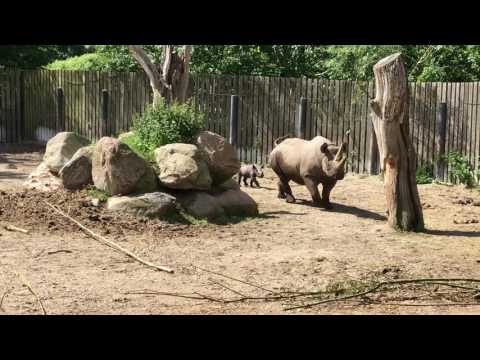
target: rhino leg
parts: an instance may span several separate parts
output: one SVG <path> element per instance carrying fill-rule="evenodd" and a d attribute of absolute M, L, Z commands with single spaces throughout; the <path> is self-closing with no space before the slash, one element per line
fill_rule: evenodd
<path fill-rule="evenodd" d="M 243 179 L 244 185 L 248 187 L 247 179 L 245 176 Z"/>
<path fill-rule="evenodd" d="M 330 202 L 330 194 L 335 184 L 323 184 L 322 195 L 322 205 L 327 209 L 332 209 L 333 207 L 331 203 Z"/>
<path fill-rule="evenodd" d="M 306 177 L 303 179 L 305 184 L 311 195 L 312 200 L 314 204 L 319 205 L 322 203 L 322 200 L 319 193 L 318 188 L 318 182 L 317 182 L 309 177 Z"/>
<path fill-rule="evenodd" d="M 253 187 L 252 183 L 253 184 L 255 184 L 259 189 L 260 187 L 260 186 L 256 178 L 255 176 L 254 179 L 253 177 L 250 183 L 250 186 Z"/>
<path fill-rule="evenodd" d="M 284 190 L 286 194 L 286 202 L 289 203 L 295 203 L 296 201 L 292 193 L 292 191 L 287 181 L 282 184 L 284 188 Z"/>
<path fill-rule="evenodd" d="M 292 191 L 288 183 L 288 180 L 284 179 L 280 179 L 279 183 L 279 197 L 284 198 L 286 198 L 286 202 L 289 203 L 295 203 L 296 201 L 292 193 Z"/>
<path fill-rule="evenodd" d="M 238 185 L 241 185 L 242 175 L 239 174 L 238 177 Z"/>
<path fill-rule="evenodd" d="M 279 179 L 278 184 L 278 195 L 277 197 L 281 199 L 285 199 L 286 197 L 285 190 L 284 192 L 283 186 L 281 181 Z"/>

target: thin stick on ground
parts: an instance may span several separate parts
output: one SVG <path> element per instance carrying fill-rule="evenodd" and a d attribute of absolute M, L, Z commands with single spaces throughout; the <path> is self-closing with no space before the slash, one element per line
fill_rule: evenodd
<path fill-rule="evenodd" d="M 205 297 L 197 296 L 193 296 L 189 294 L 171 293 L 167 292 L 151 291 L 145 290 L 147 291 L 134 291 L 126 292 L 123 294 L 128 295 L 162 295 L 176 297 L 190 299 L 202 300 L 206 300 L 206 298 Z"/>
<path fill-rule="evenodd" d="M 116 250 L 123 253 L 137 261 L 147 266 L 155 269 L 161 271 L 172 273 L 175 271 L 170 268 L 163 266 L 156 265 L 152 263 L 142 259 L 136 255 L 129 251 L 123 248 L 119 245 L 93 232 L 77 221 L 57 208 L 46 201 L 44 201 L 48 206 L 61 215 L 73 222 L 93 238 L 98 241 L 99 241 Z"/>
<path fill-rule="evenodd" d="M 221 287 L 230 291 L 242 297 L 247 297 L 247 296 L 243 294 L 238 291 L 231 288 L 219 282 L 215 281 L 211 279 L 209 279 L 210 282 Z"/>
<path fill-rule="evenodd" d="M 47 252 L 47 255 L 50 255 L 60 253 L 72 253 L 72 251 L 70 250 L 66 250 L 60 249 L 62 250 L 51 251 Z"/>
<path fill-rule="evenodd" d="M 368 305 L 381 305 L 400 306 L 404 306 L 419 307 L 426 306 L 424 307 L 433 306 L 479 306 L 480 304 L 480 303 L 447 303 L 439 304 L 435 303 L 425 304 L 412 304 L 392 303 L 373 303 Z"/>
<path fill-rule="evenodd" d="M 43 315 L 47 315 L 47 312 L 45 308 L 43 303 L 40 298 L 34 290 L 30 284 L 23 275 L 18 272 L 16 272 L 16 274 L 20 279 L 30 292 L 36 299 L 40 305 L 41 309 L 42 309 Z"/>
<path fill-rule="evenodd" d="M 0 309 L 2 312 L 6 312 L 4 308 L 3 309 L 3 304 L 4 300 L 11 290 L 11 288 L 10 288 L 6 290 L 3 294 L 0 300 Z"/>
<path fill-rule="evenodd" d="M 6 225 L 4 228 L 9 231 L 18 232 L 25 233 L 23 234 L 28 234 L 29 232 L 30 231 L 11 225 Z"/>
<path fill-rule="evenodd" d="M 273 294 L 276 294 L 277 292 L 265 288 L 261 286 L 250 283 L 246 281 L 235 278 L 228 275 L 205 269 L 202 268 L 198 266 L 192 264 L 193 267 L 206 272 L 210 273 L 227 278 L 253 287 L 260 289 Z"/>
<path fill-rule="evenodd" d="M 292 310 L 302 308 L 304 309 L 328 303 L 348 300 L 354 298 L 361 297 L 371 293 L 375 292 L 381 288 L 390 285 L 401 285 L 415 283 L 427 283 L 434 284 L 442 281 L 442 285 L 447 285 L 446 282 L 473 282 L 480 283 L 480 279 L 473 279 L 451 278 L 421 278 L 419 279 L 408 279 L 387 281 L 381 282 L 369 289 L 368 290 L 350 295 L 328 299 L 313 303 L 301 305 L 296 306 L 287 308 L 284 310 Z"/>

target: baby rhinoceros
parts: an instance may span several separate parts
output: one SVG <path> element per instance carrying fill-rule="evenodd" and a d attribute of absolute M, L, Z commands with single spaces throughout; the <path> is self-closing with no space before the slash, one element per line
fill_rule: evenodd
<path fill-rule="evenodd" d="M 262 178 L 264 177 L 263 168 L 264 170 L 264 164 L 259 167 L 254 164 L 250 164 L 246 165 L 242 165 L 238 173 L 238 183 L 240 186 L 242 178 L 245 186 L 248 186 L 247 181 L 248 178 L 251 178 L 250 185 L 252 188 L 254 183 L 257 187 L 261 187 L 260 186 L 257 180 L 257 177 Z"/>
<path fill-rule="evenodd" d="M 288 182 L 292 181 L 301 185 L 305 185 L 310 193 L 314 204 L 327 209 L 333 208 L 330 202 L 330 193 L 338 180 L 343 180 L 345 173 L 345 163 L 347 159 L 347 143 L 343 142 L 340 146 L 336 145 L 326 138 L 318 136 L 309 141 L 297 138 L 290 138 L 285 140 L 287 136 L 274 141 L 275 147 L 272 151 L 269 158 L 271 168 L 275 172 L 279 179 L 278 186 L 278 197 L 286 199 L 287 202 L 294 204 L 295 200 Z M 318 190 L 318 186 L 321 182 L 323 186 L 321 198 Z"/>

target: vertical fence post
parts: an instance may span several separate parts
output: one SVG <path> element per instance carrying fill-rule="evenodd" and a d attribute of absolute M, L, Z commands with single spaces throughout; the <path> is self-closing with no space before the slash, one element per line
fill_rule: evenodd
<path fill-rule="evenodd" d="M 371 137 L 370 135 L 369 151 L 370 157 L 369 162 L 369 166 L 368 168 L 369 174 L 373 175 L 378 174 L 379 170 L 379 155 L 378 144 L 373 124 L 370 118 L 368 118 L 368 127 Z"/>
<path fill-rule="evenodd" d="M 108 92 L 105 88 L 102 91 L 102 113 L 101 122 L 102 124 L 101 137 L 104 137 L 109 135 L 108 120 Z"/>
<path fill-rule="evenodd" d="M 25 128 L 25 90 L 24 71 L 20 69 L 19 80 L 19 91 L 20 123 L 20 137 L 21 141 L 25 141 L 26 139 Z"/>
<path fill-rule="evenodd" d="M 436 133 L 435 135 L 436 151 L 437 155 L 435 176 L 437 180 L 438 179 L 444 180 L 445 172 L 445 162 L 444 157 L 445 153 L 446 131 L 447 109 L 447 105 L 445 102 L 441 102 L 439 108 L 437 115 Z"/>
<path fill-rule="evenodd" d="M 238 108 L 239 100 L 238 95 L 231 95 L 230 104 L 230 120 L 229 118 L 230 126 L 229 139 L 229 143 L 235 147 L 238 145 L 238 139 L 237 135 L 238 131 Z"/>
<path fill-rule="evenodd" d="M 57 90 L 56 94 L 57 100 L 57 112 L 56 117 L 57 121 L 56 126 L 56 130 L 57 132 L 61 132 L 65 130 L 65 123 L 64 110 L 65 106 L 64 99 L 64 94 L 63 89 L 59 87 Z"/>
<path fill-rule="evenodd" d="M 303 139 L 305 139 L 306 135 L 306 119 L 307 103 L 307 99 L 303 97 L 301 97 L 300 102 L 298 109 L 297 131 L 297 137 Z"/>

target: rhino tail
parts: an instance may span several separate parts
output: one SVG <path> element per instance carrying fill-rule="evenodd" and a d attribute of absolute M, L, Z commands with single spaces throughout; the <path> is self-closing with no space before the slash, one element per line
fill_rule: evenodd
<path fill-rule="evenodd" d="M 289 134 L 278 138 L 274 141 L 274 146 L 276 146 L 281 143 L 281 142 L 287 138 L 291 137 L 290 136 Z"/>

